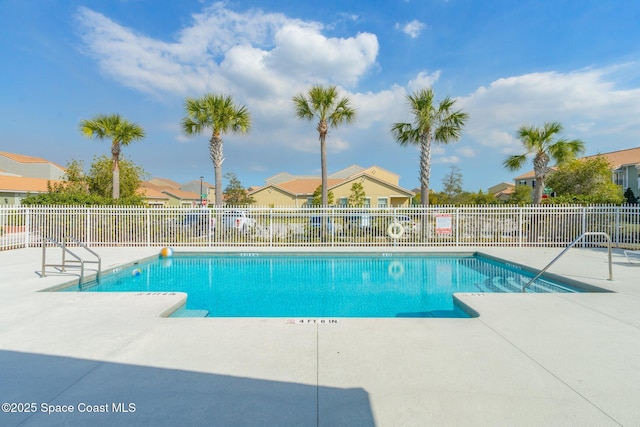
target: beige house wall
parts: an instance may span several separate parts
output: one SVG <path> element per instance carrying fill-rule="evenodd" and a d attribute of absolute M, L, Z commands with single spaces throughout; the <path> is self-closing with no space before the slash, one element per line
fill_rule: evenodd
<path fill-rule="evenodd" d="M 22 198 L 26 197 L 27 193 L 9 192 L 0 192 L 0 205 L 19 205 Z"/>
<path fill-rule="evenodd" d="M 365 197 L 369 199 L 371 207 L 379 207 L 379 198 L 387 198 L 387 207 L 398 206 L 409 206 L 410 200 L 410 195 L 401 194 L 398 188 L 384 183 L 373 180 L 365 176 L 349 181 L 339 185 L 331 190 L 334 194 L 334 203 L 339 206 L 341 198 L 348 198 L 352 193 L 351 188 L 354 183 L 359 182 L 363 186 Z"/>
<path fill-rule="evenodd" d="M 251 196 L 255 199 L 254 205 L 259 206 L 302 206 L 307 200 L 306 195 L 296 197 L 295 195 L 281 190 L 276 187 L 269 186 L 252 193 Z"/>
<path fill-rule="evenodd" d="M 354 183 L 361 183 L 370 207 L 380 207 L 382 202 L 385 207 L 410 206 L 412 193 L 397 186 L 399 177 L 395 174 L 373 165 L 347 181 L 332 186 L 328 189 L 333 195 L 333 204 L 337 206 L 346 205 L 352 193 L 351 188 Z M 251 193 L 257 206 L 306 206 L 308 200 L 312 195 L 313 191 L 307 186 L 304 193 L 296 194 L 278 188 L 274 185 L 270 185 Z"/>
<path fill-rule="evenodd" d="M 399 176 L 384 169 L 380 168 L 376 166 L 371 167 L 366 169 L 362 172 L 372 176 L 373 176 L 377 179 L 387 182 L 396 186 L 399 186 Z"/>
<path fill-rule="evenodd" d="M 146 201 L 148 205 L 155 207 L 164 207 L 168 206 L 168 200 L 164 199 L 159 199 L 146 197 Z"/>
<path fill-rule="evenodd" d="M 363 185 L 365 190 L 366 197 L 371 198 L 371 207 L 378 207 L 378 198 L 388 197 L 388 206 L 408 206 L 410 203 L 411 196 L 401 194 L 397 188 L 374 181 L 365 178 Z"/>

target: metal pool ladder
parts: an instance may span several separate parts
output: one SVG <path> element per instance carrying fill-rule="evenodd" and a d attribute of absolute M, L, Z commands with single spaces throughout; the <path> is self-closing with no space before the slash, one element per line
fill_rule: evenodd
<path fill-rule="evenodd" d="M 85 267 L 86 263 L 98 264 L 96 278 L 99 281 L 101 269 L 101 257 L 96 252 L 92 250 L 84 243 L 72 237 L 67 237 L 61 242 L 53 238 L 43 237 L 42 240 L 42 264 L 41 277 L 46 277 L 46 267 L 54 267 L 60 269 L 63 273 L 67 267 L 75 267 L 80 266 L 79 286 L 83 284 Z M 54 264 L 46 263 L 46 253 L 47 241 L 53 243 L 62 249 L 62 260 L 60 264 Z M 71 241 L 84 248 L 91 254 L 96 257 L 96 260 L 85 260 L 68 248 L 66 244 L 67 240 Z M 66 254 L 68 254 L 75 259 L 70 260 L 66 258 Z"/>
<path fill-rule="evenodd" d="M 528 282 L 522 287 L 522 292 L 525 292 L 526 288 L 543 274 L 563 255 L 572 247 L 575 245 L 586 236 L 590 236 L 597 235 L 606 237 L 608 252 L 608 263 L 609 275 L 608 280 L 613 280 L 612 265 L 611 238 L 606 232 L 584 232 L 572 242 L 557 256 L 546 266 L 532 279 Z"/>

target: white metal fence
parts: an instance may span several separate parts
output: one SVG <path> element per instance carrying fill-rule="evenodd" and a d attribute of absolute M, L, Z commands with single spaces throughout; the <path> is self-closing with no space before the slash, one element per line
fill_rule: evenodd
<path fill-rule="evenodd" d="M 408 247 L 436 246 L 565 246 L 582 233 L 588 231 L 607 232 L 617 247 L 640 248 L 640 206 L 544 206 L 445 206 L 398 208 L 296 208 L 286 207 L 208 208 L 157 208 L 113 206 L 107 207 L 50 206 L 46 207 L 16 207 L 0 206 L 0 250 L 39 246 L 43 237 L 59 240 L 69 236 L 93 246 L 256 246 L 277 247 L 286 246 L 317 247 L 403 246 Z M 601 241 L 596 237 L 584 245 L 601 245 Z"/>

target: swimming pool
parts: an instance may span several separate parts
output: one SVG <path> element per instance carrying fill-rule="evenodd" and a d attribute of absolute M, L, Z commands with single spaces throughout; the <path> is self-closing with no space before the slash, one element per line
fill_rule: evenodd
<path fill-rule="evenodd" d="M 165 258 L 155 258 L 103 274 L 98 283 L 92 282 L 63 289 L 64 291 L 117 292 L 184 292 L 188 294 L 186 308 L 179 315 L 207 315 L 211 317 L 443 317 L 470 317 L 462 309 L 454 304 L 453 292 L 521 292 L 522 285 L 532 278 L 532 274 L 515 266 L 473 254 L 453 255 L 437 255 L 385 253 L 377 254 L 285 254 L 253 253 L 227 254 L 192 254 L 184 253 Z M 574 292 L 579 291 L 541 278 L 528 287 L 527 292 Z"/>

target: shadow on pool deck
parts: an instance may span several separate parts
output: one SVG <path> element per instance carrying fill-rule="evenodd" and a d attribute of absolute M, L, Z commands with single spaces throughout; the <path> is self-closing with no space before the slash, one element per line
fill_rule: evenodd
<path fill-rule="evenodd" d="M 0 394 L 3 403 L 36 403 L 36 413 L 4 413 L 0 413 L 0 424 L 4 426 L 13 425 L 35 426 L 46 425 L 89 425 L 93 426 L 134 425 L 289 426 L 375 426 L 368 393 L 360 388 L 345 389 L 186 371 L 9 351 L 0 351 Z M 47 405 L 73 405 L 74 413 L 46 413 Z M 98 405 L 97 409 L 105 412 L 79 412 L 85 405 Z"/>

